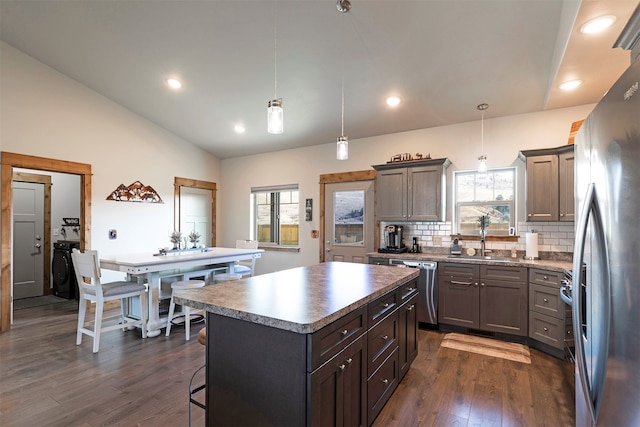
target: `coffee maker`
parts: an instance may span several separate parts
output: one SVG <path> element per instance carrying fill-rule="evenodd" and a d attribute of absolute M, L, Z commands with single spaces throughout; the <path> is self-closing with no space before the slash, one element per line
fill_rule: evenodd
<path fill-rule="evenodd" d="M 384 229 L 384 247 L 380 248 L 379 252 L 394 253 L 399 253 L 406 252 L 407 249 L 403 242 L 403 226 L 399 225 L 387 225 Z"/>

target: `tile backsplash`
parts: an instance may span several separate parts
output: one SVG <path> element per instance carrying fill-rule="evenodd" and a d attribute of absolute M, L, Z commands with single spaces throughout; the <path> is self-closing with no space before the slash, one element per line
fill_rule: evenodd
<path fill-rule="evenodd" d="M 527 232 L 538 232 L 538 249 L 541 258 L 548 258 L 571 259 L 574 247 L 574 222 L 519 222 L 517 228 L 518 242 L 498 242 L 486 241 L 486 248 L 499 254 L 507 255 L 515 247 L 520 257 L 525 255 L 525 236 Z M 380 233 L 381 231 L 380 241 L 383 245 L 383 234 L 384 226 L 390 224 L 404 225 L 403 238 L 406 246 L 411 247 L 413 237 L 417 237 L 422 252 L 447 253 L 452 241 L 451 235 L 453 227 L 451 222 L 412 222 L 400 223 L 396 222 L 390 223 L 381 222 Z M 463 248 L 471 248 L 480 249 L 480 241 L 462 241 Z"/>

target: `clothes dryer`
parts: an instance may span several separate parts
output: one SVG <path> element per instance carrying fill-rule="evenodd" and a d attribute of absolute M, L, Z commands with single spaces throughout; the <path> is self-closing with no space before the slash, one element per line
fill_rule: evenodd
<path fill-rule="evenodd" d="M 77 299 L 79 295 L 75 273 L 72 263 L 71 252 L 73 248 L 80 248 L 79 242 L 75 241 L 68 241 L 62 240 L 54 243 L 54 251 L 52 265 L 52 271 L 54 290 L 54 295 L 68 299 Z"/>

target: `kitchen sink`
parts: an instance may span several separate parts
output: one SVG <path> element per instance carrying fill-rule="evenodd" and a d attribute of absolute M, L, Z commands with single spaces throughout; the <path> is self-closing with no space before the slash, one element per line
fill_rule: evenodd
<path fill-rule="evenodd" d="M 453 255 L 449 255 L 448 258 L 452 259 L 469 260 L 482 261 L 505 262 L 514 262 L 518 260 L 508 257 L 488 256 L 471 256 Z"/>

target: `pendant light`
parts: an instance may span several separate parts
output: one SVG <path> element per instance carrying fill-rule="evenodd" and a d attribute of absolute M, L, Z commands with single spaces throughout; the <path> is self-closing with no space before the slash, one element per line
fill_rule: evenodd
<path fill-rule="evenodd" d="M 348 137 L 344 135 L 344 17 L 343 15 L 342 28 L 342 45 L 343 49 L 342 58 L 342 71 L 341 94 L 341 136 L 337 138 L 336 156 L 337 160 L 348 160 Z M 350 10 L 352 4 L 347 0 L 338 0 L 336 6 L 338 11 L 344 14 Z"/>
<path fill-rule="evenodd" d="M 282 98 L 277 98 L 277 35 L 276 12 L 274 6 L 274 99 L 268 102 L 267 117 L 267 131 L 271 134 L 279 134 L 283 133 L 283 124 L 284 120 L 283 117 Z"/>
<path fill-rule="evenodd" d="M 478 158 L 479 164 L 478 162 L 478 167 L 477 171 L 484 174 L 487 170 L 487 166 L 486 162 L 487 158 L 484 152 L 484 110 L 488 109 L 489 105 L 486 103 L 482 103 L 477 106 L 477 109 L 481 111 L 481 154 Z"/>

